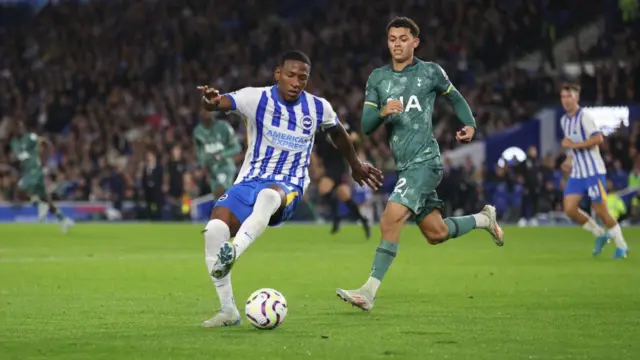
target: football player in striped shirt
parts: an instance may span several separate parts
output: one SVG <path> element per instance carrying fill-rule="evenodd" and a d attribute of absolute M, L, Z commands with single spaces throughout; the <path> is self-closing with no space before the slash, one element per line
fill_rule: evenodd
<path fill-rule="evenodd" d="M 247 121 L 248 145 L 245 160 L 233 185 L 217 201 L 204 231 L 206 263 L 221 302 L 221 310 L 211 319 L 203 322 L 202 327 L 212 327 L 236 325 L 240 323 L 240 315 L 234 302 L 230 277 L 233 264 L 262 233 L 269 226 L 277 225 L 291 217 L 310 181 L 308 169 L 316 131 L 320 129 L 329 132 L 332 140 L 350 164 L 353 179 L 361 185 L 377 189 L 382 183 L 382 172 L 374 167 L 359 160 L 349 136 L 339 121 L 337 115 L 328 101 L 304 91 L 310 75 L 311 62 L 305 54 L 299 51 L 290 51 L 283 55 L 274 73 L 276 85 L 268 87 L 249 87 L 227 94 L 222 95 L 215 89 L 204 86 L 198 88 L 203 93 L 202 104 L 206 111 L 231 111 L 239 113 Z M 228 240 L 235 235 L 233 243 Z"/>
<path fill-rule="evenodd" d="M 568 149 L 572 164 L 572 170 L 565 187 L 563 204 L 565 212 L 572 220 L 594 235 L 596 239 L 593 255 L 598 255 L 611 237 L 615 241 L 616 248 L 613 258 L 625 258 L 629 250 L 624 238 L 619 224 L 609 211 L 607 205 L 606 180 L 606 168 L 598 147 L 604 140 L 603 135 L 597 127 L 591 114 L 579 106 L 580 86 L 573 84 L 565 84 L 561 91 L 561 99 L 562 105 L 566 112 L 560 120 L 564 136 L 561 147 Z M 586 213 L 578 207 L 584 196 L 588 196 L 597 217 L 604 223 L 608 230 L 602 228 Z"/>

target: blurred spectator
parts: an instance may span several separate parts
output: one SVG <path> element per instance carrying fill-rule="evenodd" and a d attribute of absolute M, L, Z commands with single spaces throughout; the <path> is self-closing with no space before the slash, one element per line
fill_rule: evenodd
<path fill-rule="evenodd" d="M 543 190 L 544 178 L 542 165 L 539 160 L 537 148 L 535 146 L 531 146 L 528 150 L 526 160 L 516 166 L 517 174 L 524 179 L 523 188 L 523 195 L 520 213 L 522 221 L 529 221 L 537 215 L 539 211 L 539 203 Z"/>
<path fill-rule="evenodd" d="M 185 186 L 184 181 L 184 176 L 187 171 L 187 163 L 183 157 L 181 145 L 174 145 L 171 151 L 171 157 L 167 165 L 167 170 L 164 181 L 163 190 L 173 218 L 176 219 L 182 218 L 182 209 L 183 201 L 182 197 L 184 193 Z"/>
<path fill-rule="evenodd" d="M 164 196 L 162 186 L 164 178 L 163 177 L 163 169 L 162 165 L 158 163 L 158 155 L 154 149 L 149 148 L 145 155 L 145 161 L 141 167 L 141 177 L 145 203 L 148 217 L 153 220 L 160 220 L 164 203 Z"/>
<path fill-rule="evenodd" d="M 530 117 L 537 109 L 557 100 L 556 88 L 562 77 L 540 71 L 531 73 L 512 66 L 514 60 L 541 47 L 548 53 L 557 40 L 602 15 L 608 2 L 571 1 L 555 2 L 487 0 L 435 1 L 408 0 L 399 3 L 384 1 L 307 1 L 304 8 L 285 0 L 277 10 L 270 1 L 245 0 L 215 3 L 206 0 L 134 2 L 120 0 L 50 3 L 38 13 L 20 8 L 1 8 L 0 54 L 0 165 L 9 164 L 5 126 L 12 119 L 25 117 L 30 127 L 50 137 L 55 149 L 46 155 L 47 182 L 60 200 L 111 200 L 117 209 L 127 200 L 144 200 L 150 217 L 159 218 L 165 203 L 175 218 L 191 205 L 189 200 L 209 193 L 206 175 L 197 168 L 190 135 L 199 118 L 199 84 L 210 84 L 227 92 L 245 86 L 270 85 L 277 54 L 294 47 L 309 53 L 314 65 L 308 90 L 329 99 L 343 121 L 358 129 L 365 79 L 373 68 L 388 62 L 384 28 L 389 17 L 414 13 L 422 31 L 417 56 L 440 63 L 469 102 L 478 122 L 478 140 Z M 445 161 L 445 179 L 439 188 L 449 212 L 474 210 L 483 200 L 500 202 L 501 214 L 517 217 L 540 194 L 539 208 L 557 207 L 554 196 L 563 183 L 558 171 L 541 169 L 543 178 L 508 168 L 483 178 L 482 169 L 474 169 L 469 161 L 458 169 Z M 610 105 L 638 99 L 638 74 L 637 21 L 612 26 L 590 53 L 575 52 L 579 60 L 607 59 L 581 75 L 584 102 Z M 395 169 L 383 128 L 361 143 L 367 158 L 385 171 L 385 190 L 393 189 Z M 612 177 L 618 187 L 625 171 L 631 170 L 640 141 L 637 130 L 622 141 L 612 141 L 607 156 L 614 159 Z M 443 151 L 456 147 L 453 134 L 458 125 L 450 107 L 438 104 L 434 117 L 434 131 Z M 0 168 L 0 196 L 12 201 L 17 174 L 7 166 Z M 241 138 L 245 134 L 243 122 L 232 114 L 215 114 L 229 119 Z"/>

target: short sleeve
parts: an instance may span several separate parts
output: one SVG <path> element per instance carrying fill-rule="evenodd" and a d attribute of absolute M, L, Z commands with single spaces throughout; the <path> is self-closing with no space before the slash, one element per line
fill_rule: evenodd
<path fill-rule="evenodd" d="M 369 77 L 367 81 L 365 90 L 364 101 L 365 106 L 372 106 L 378 108 L 380 107 L 380 100 L 377 89 L 377 80 L 374 72 L 372 72 Z"/>
<path fill-rule="evenodd" d="M 432 62 L 433 70 L 434 71 L 430 71 L 435 80 L 434 83 L 434 89 L 441 95 L 446 95 L 452 91 L 454 87 L 445 71 L 440 65 L 433 63 Z"/>
<path fill-rule="evenodd" d="M 247 118 L 251 118 L 254 115 L 259 102 L 264 91 L 263 88 L 246 87 L 236 91 L 221 95 L 230 99 L 231 105 L 231 110 Z"/>
<path fill-rule="evenodd" d="M 592 114 L 588 112 L 583 110 L 581 118 L 581 123 L 583 131 L 584 129 L 585 140 L 590 137 L 597 134 L 601 133 L 601 131 L 596 124 L 594 118 Z"/>
<path fill-rule="evenodd" d="M 330 103 L 326 99 L 321 99 L 321 103 L 323 108 L 322 115 L 322 119 L 320 119 L 321 123 L 320 126 L 322 130 L 325 130 L 333 127 L 339 124 L 340 122 L 338 118 L 337 114 Z"/>

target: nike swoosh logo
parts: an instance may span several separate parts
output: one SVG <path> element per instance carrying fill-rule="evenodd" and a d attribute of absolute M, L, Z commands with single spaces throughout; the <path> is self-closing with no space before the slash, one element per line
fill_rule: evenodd
<path fill-rule="evenodd" d="M 389 92 L 390 91 L 391 83 L 390 81 L 388 84 L 388 87 L 386 91 Z"/>

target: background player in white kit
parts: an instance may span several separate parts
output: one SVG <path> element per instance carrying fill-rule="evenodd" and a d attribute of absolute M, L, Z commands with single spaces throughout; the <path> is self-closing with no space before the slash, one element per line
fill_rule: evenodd
<path fill-rule="evenodd" d="M 605 140 L 590 114 L 579 106 L 580 86 L 572 84 L 566 84 L 561 91 L 561 101 L 566 113 L 561 119 L 561 126 L 565 136 L 562 142 L 562 147 L 570 150 L 569 156 L 572 162 L 572 170 L 564 191 L 564 198 L 563 202 L 565 212 L 571 219 L 596 236 L 596 242 L 593 254 L 598 255 L 606 244 L 609 238 L 613 239 L 616 245 L 615 258 L 625 258 L 629 250 L 622 234 L 620 226 L 613 216 L 608 211 L 606 200 L 606 168 L 599 150 L 599 145 Z M 602 220 L 608 230 L 603 229 L 587 214 L 578 207 L 584 195 L 589 196 L 595 215 Z"/>
<path fill-rule="evenodd" d="M 321 129 L 328 131 L 333 141 L 347 160 L 352 170 L 352 178 L 362 186 L 367 185 L 376 190 L 381 185 L 382 175 L 381 171 L 359 160 L 349 136 L 339 121 L 331 105 L 324 99 L 304 92 L 310 73 L 310 59 L 301 51 L 290 51 L 283 55 L 274 74 L 277 86 L 255 88 L 249 87 L 221 96 L 217 90 L 205 86 L 199 87 L 203 94 L 202 107 L 208 111 L 236 111 L 247 120 L 248 147 L 243 164 L 233 187 L 225 192 L 217 201 L 204 231 L 207 268 L 214 282 L 221 304 L 221 310 L 211 319 L 203 322 L 202 327 L 212 327 L 236 325 L 240 323 L 240 316 L 234 301 L 231 283 L 231 268 L 236 260 L 267 227 L 277 225 L 291 217 L 309 183 L 308 168 L 316 130 Z M 231 236 L 235 236 L 233 243 L 229 242 Z"/>

